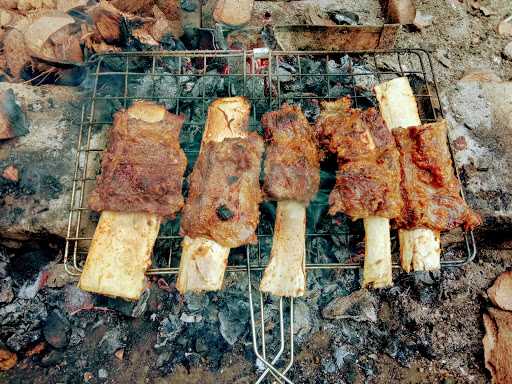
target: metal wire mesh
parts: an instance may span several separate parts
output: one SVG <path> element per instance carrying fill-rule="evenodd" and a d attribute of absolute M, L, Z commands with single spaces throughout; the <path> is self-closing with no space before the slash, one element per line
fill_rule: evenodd
<path fill-rule="evenodd" d="M 219 97 L 244 95 L 250 99 L 252 106 L 250 129 L 261 129 L 259 121 L 263 113 L 278 108 L 284 102 L 300 104 L 308 118 L 313 120 L 317 115 L 319 101 L 350 95 L 355 106 L 363 108 L 378 103 L 370 90 L 372 85 L 401 76 L 408 77 L 415 93 L 422 122 L 435 121 L 442 114 L 436 82 L 429 53 L 422 50 L 408 49 L 377 52 L 328 52 L 214 51 L 145 52 L 105 54 L 91 58 L 89 81 L 90 91 L 84 103 L 77 147 L 75 170 L 72 181 L 68 230 L 65 252 L 66 266 L 71 273 L 79 273 L 93 235 L 97 216 L 87 208 L 86 197 L 93 186 L 99 169 L 101 153 L 105 147 L 105 131 L 111 125 L 113 112 L 129 106 L 133 100 L 153 100 L 164 104 L 174 114 L 184 113 L 186 117 L 180 140 L 189 161 L 188 174 L 196 159 L 209 103 Z M 332 218 L 327 215 L 327 197 L 333 182 L 333 173 L 322 172 L 321 190 L 308 209 L 307 254 L 306 269 L 340 268 L 351 269 L 360 267 L 363 233 L 360 223 L 350 221 L 342 215 Z M 177 274 L 181 239 L 178 219 L 162 224 L 154 249 L 153 265 L 148 275 Z M 270 248 L 275 204 L 266 202 L 262 207 L 261 223 L 258 229 L 258 245 L 247 247 L 251 270 L 260 271 L 265 267 Z M 473 233 L 464 233 L 465 255 L 443 251 L 442 266 L 459 266 L 473 259 L 476 249 Z M 227 270 L 233 272 L 248 271 L 243 250 L 235 250 L 230 257 Z M 395 252 L 394 269 L 399 267 L 396 261 L 396 234 L 392 234 Z"/>

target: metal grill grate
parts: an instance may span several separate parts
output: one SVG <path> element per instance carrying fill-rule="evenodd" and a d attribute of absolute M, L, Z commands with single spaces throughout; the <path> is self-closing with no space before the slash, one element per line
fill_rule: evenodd
<path fill-rule="evenodd" d="M 372 85 L 401 76 L 408 76 L 418 103 L 422 122 L 433 122 L 442 114 L 437 87 L 430 57 L 427 51 L 408 49 L 404 50 L 361 52 L 273 52 L 267 50 L 243 51 L 197 51 L 116 53 L 97 56 L 91 59 L 88 81 L 91 90 L 84 103 L 77 148 L 75 169 L 72 182 L 68 230 L 65 248 L 65 266 L 72 275 L 80 273 L 94 231 L 97 215 L 87 209 L 86 198 L 93 186 L 99 169 L 101 153 L 105 147 L 105 131 L 112 122 L 112 115 L 116 110 L 127 107 L 136 99 L 153 100 L 164 104 L 174 114 L 184 113 L 187 117 L 179 140 L 189 160 L 188 175 L 197 156 L 209 103 L 219 97 L 244 95 L 250 99 L 252 106 L 250 124 L 252 129 L 261 130 L 259 121 L 263 113 L 276 109 L 284 102 L 300 104 L 308 118 L 313 120 L 318 112 L 318 101 L 350 95 L 356 107 L 364 108 L 378 103 L 371 91 Z M 363 230 L 360 223 L 352 222 L 342 215 L 332 218 L 327 215 L 327 197 L 334 182 L 334 168 L 322 171 L 321 190 L 308 208 L 307 252 L 306 269 L 356 269 L 362 266 L 362 252 Z M 261 208 L 261 222 L 258 228 L 258 245 L 232 250 L 227 268 L 228 272 L 247 272 L 250 280 L 251 273 L 263 270 L 269 257 L 275 204 L 265 202 Z M 147 273 L 151 275 L 177 274 L 180 250 L 179 219 L 162 224 L 154 249 L 153 266 Z M 261 316 L 261 350 L 258 345 L 252 288 L 248 288 L 254 346 L 257 356 L 267 367 L 258 383 L 270 372 L 279 382 L 292 382 L 285 375 L 293 363 L 293 337 L 289 341 L 288 363 L 278 370 L 275 366 L 283 353 L 285 344 L 283 314 L 283 299 L 279 300 L 280 312 L 280 336 L 281 346 L 271 362 L 266 357 L 264 322 Z M 477 252 L 472 232 L 461 234 L 466 247 L 464 256 L 451 249 L 443 253 L 442 267 L 459 266 L 472 260 Z M 398 269 L 396 232 L 392 236 L 395 261 L 393 267 Z M 290 302 L 290 334 L 293 336 L 293 298 Z M 263 312 L 263 296 L 259 294 L 259 309 Z"/>

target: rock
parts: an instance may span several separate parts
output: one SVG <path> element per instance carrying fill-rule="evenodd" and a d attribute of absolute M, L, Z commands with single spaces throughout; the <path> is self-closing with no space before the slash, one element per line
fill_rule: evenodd
<path fill-rule="evenodd" d="M 494 283 L 487 291 L 489 298 L 493 304 L 503 310 L 512 311 L 512 271 L 507 271 L 498 276 Z"/>
<path fill-rule="evenodd" d="M 65 316 L 61 314 L 58 310 L 53 310 L 48 316 L 43 326 L 43 334 L 47 342 L 52 346 L 56 348 L 63 348 L 67 346 L 69 342 L 70 328 L 69 322 Z"/>
<path fill-rule="evenodd" d="M 512 41 L 511 41 L 504 47 L 503 52 L 504 57 L 509 60 L 512 60 Z"/>
<path fill-rule="evenodd" d="M 14 182 L 18 182 L 19 178 L 19 173 L 17 168 L 12 165 L 9 165 L 4 169 L 2 173 L 2 177 L 7 180 Z"/>
<path fill-rule="evenodd" d="M 200 311 L 202 311 L 209 303 L 209 299 L 207 295 L 203 294 L 199 294 L 191 293 L 190 292 L 185 294 L 185 299 L 187 308 L 190 312 L 194 313 Z"/>
<path fill-rule="evenodd" d="M 46 286 L 53 288 L 59 288 L 63 287 L 68 284 L 73 283 L 78 281 L 79 276 L 70 275 L 70 274 L 66 272 L 65 267 L 63 263 L 56 263 L 58 264 L 53 264 L 48 268 L 47 275 Z"/>
<path fill-rule="evenodd" d="M 47 239 L 49 235 L 66 237 L 70 191 L 74 168 L 76 142 L 78 138 L 78 127 L 80 112 L 78 104 L 79 96 L 76 88 L 57 86 L 43 86 L 35 87 L 23 84 L 0 83 L 0 91 L 12 90 L 26 117 L 29 133 L 20 137 L 0 143 L 0 170 L 13 165 L 19 172 L 17 183 L 0 177 L 0 198 L 4 202 L 0 207 L 0 233 L 3 238 L 22 240 L 42 238 Z"/>
<path fill-rule="evenodd" d="M 418 11 L 415 16 L 414 21 L 413 23 L 415 27 L 421 30 L 428 27 L 432 25 L 433 17 L 432 15 L 423 14 L 423 13 Z"/>
<path fill-rule="evenodd" d="M 415 19 L 416 13 L 416 9 L 413 0 L 389 0 L 387 4 L 387 16 L 389 21 L 393 23 L 397 23 L 405 25 L 413 24 Z"/>
<path fill-rule="evenodd" d="M 500 22 L 497 27 L 497 32 L 500 36 L 507 37 L 512 37 L 512 19 L 511 15 Z"/>
<path fill-rule="evenodd" d="M 488 313 L 483 315 L 484 324 L 486 333 L 483 339 L 485 365 L 492 375 L 493 383 L 512 383 L 512 377 L 512 313 L 506 311 L 502 311 L 494 308 L 489 308 Z"/>
<path fill-rule="evenodd" d="M 466 199 L 471 207 L 477 211 L 483 218 L 482 230 L 488 231 L 507 232 L 512 226 L 512 171 L 512 137 L 509 130 L 512 125 L 512 82 L 479 81 L 473 80 L 460 80 L 441 94 L 441 98 L 449 125 L 449 138 L 452 143 L 463 136 L 466 144 L 462 149 L 453 145 L 455 162 L 462 179 Z"/>
<path fill-rule="evenodd" d="M 367 290 L 362 289 L 354 292 L 347 296 L 337 297 L 330 302 L 322 311 L 322 314 L 325 319 L 351 319 L 357 321 L 366 321 L 377 322 L 377 313 L 375 305 L 375 297 Z"/>
<path fill-rule="evenodd" d="M 488 68 L 480 68 L 476 69 L 471 69 L 465 72 L 461 80 L 466 81 L 480 81 L 487 82 L 491 81 L 498 82 L 502 82 L 501 78 Z"/>
<path fill-rule="evenodd" d="M 102 368 L 98 370 L 98 378 L 103 379 L 109 378 L 108 377 L 108 372 L 103 368 Z"/>
<path fill-rule="evenodd" d="M 117 350 L 114 354 L 117 359 L 119 360 L 123 360 L 124 356 L 124 349 L 120 348 L 122 349 Z"/>
<path fill-rule="evenodd" d="M 4 371 L 8 370 L 12 368 L 16 365 L 17 361 L 17 355 L 14 353 L 10 351 L 0 347 L 0 371 Z"/>

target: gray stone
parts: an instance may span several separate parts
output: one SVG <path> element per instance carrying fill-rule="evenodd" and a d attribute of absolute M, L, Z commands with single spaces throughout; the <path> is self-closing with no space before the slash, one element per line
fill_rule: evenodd
<path fill-rule="evenodd" d="M 449 136 L 454 152 L 455 162 L 462 179 L 466 198 L 470 206 L 483 216 L 484 223 L 481 229 L 500 232 L 509 231 L 512 226 L 512 151 L 512 82 L 481 81 L 471 80 L 461 80 L 445 91 L 442 96 L 442 102 L 446 110 L 446 116 L 449 123 Z"/>
<path fill-rule="evenodd" d="M 19 171 L 19 181 L 13 181 L 0 177 L 0 198 L 5 202 L 0 207 L 0 237 L 19 240 L 34 239 L 38 237 L 45 238 L 49 235 L 66 236 L 71 181 L 73 176 L 76 142 L 78 135 L 78 126 L 80 118 L 79 94 L 76 88 L 59 86 L 44 86 L 36 87 L 23 84 L 0 83 L 0 91 L 11 88 L 26 115 L 29 131 L 27 135 L 0 142 L 0 170 L 12 165 Z"/>
<path fill-rule="evenodd" d="M 508 60 L 512 60 L 512 41 L 505 46 L 503 50 L 503 54 Z"/>

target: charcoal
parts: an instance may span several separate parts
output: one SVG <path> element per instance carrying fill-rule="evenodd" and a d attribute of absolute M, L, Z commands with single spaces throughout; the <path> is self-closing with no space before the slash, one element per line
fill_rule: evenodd
<path fill-rule="evenodd" d="M 53 349 L 55 350 L 52 350 L 46 355 L 41 359 L 41 365 L 44 367 L 50 367 L 58 364 L 62 362 L 63 360 L 63 352 L 58 350 Z"/>
<path fill-rule="evenodd" d="M 164 104 L 168 110 L 174 110 L 176 107 L 176 97 L 178 93 L 178 85 L 175 76 L 152 76 L 148 75 L 141 78 L 135 78 L 138 80 L 135 84 L 131 85 L 131 89 L 135 89 L 135 96 L 139 98 L 150 97 L 155 98 L 155 102 Z"/>
<path fill-rule="evenodd" d="M 0 304 L 10 303 L 14 298 L 14 293 L 12 287 L 12 279 L 9 277 L 5 277 L 0 280 Z"/>
<path fill-rule="evenodd" d="M 26 348 L 31 344 L 35 342 L 41 338 L 41 326 L 48 316 L 45 304 L 44 304 L 39 295 L 34 298 L 29 300 L 17 298 L 12 302 L 4 306 L 0 307 L 0 340 L 7 340 L 7 346 L 16 352 Z"/>
<path fill-rule="evenodd" d="M 309 333 L 312 327 L 311 322 L 311 318 L 310 311 L 307 304 L 302 300 L 296 300 L 294 304 L 294 332 L 299 340 L 303 340 Z"/>
<path fill-rule="evenodd" d="M 43 333 L 46 341 L 52 346 L 56 348 L 63 348 L 67 346 L 69 342 L 70 330 L 70 324 L 66 317 L 58 310 L 54 310 L 50 312 L 43 326 Z"/>
<path fill-rule="evenodd" d="M 187 293 L 185 296 L 185 300 L 187 304 L 187 308 L 190 312 L 195 313 L 203 310 L 209 303 L 209 298 L 207 295 L 203 294 Z"/>
<path fill-rule="evenodd" d="M 197 5 L 189 0 L 181 0 L 181 9 L 187 12 L 194 12 L 196 9 Z"/>
<path fill-rule="evenodd" d="M 328 12 L 329 17 L 333 21 L 338 25 L 358 25 L 359 23 L 359 16 L 355 13 L 349 11 L 343 10 L 333 10 Z"/>
<path fill-rule="evenodd" d="M 180 334 L 184 327 L 183 322 L 178 319 L 177 316 L 169 314 L 161 323 L 158 329 L 157 342 L 155 346 L 157 348 L 162 347 L 173 342 Z"/>
<path fill-rule="evenodd" d="M 69 284 L 64 287 L 64 307 L 66 311 L 70 315 L 82 309 L 86 309 L 93 306 L 93 296 L 89 293 L 81 290 L 74 284 Z"/>
<path fill-rule="evenodd" d="M 333 353 L 337 367 L 340 369 L 348 362 L 354 362 L 356 358 L 357 354 L 355 349 L 349 345 L 342 344 L 338 346 L 334 345 L 334 353 Z"/>
<path fill-rule="evenodd" d="M 102 338 L 99 343 L 99 348 L 101 352 L 108 356 L 112 356 L 116 351 L 126 346 L 125 340 L 126 338 L 126 331 L 118 327 L 111 329 L 107 330 Z"/>
<path fill-rule="evenodd" d="M 231 345 L 234 345 L 239 338 L 247 329 L 246 325 L 247 325 L 249 314 L 248 303 L 241 300 L 229 300 L 226 304 L 220 311 L 218 316 L 220 324 L 220 331 L 225 340 Z"/>

